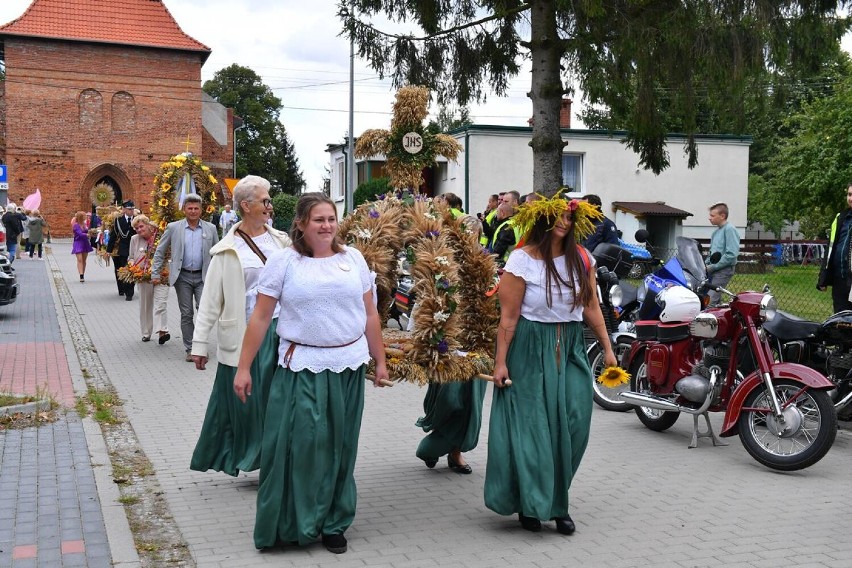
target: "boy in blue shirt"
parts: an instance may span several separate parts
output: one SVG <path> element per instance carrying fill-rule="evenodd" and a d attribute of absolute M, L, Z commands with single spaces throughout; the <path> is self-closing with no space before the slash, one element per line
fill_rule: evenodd
<path fill-rule="evenodd" d="M 708 275 L 710 279 L 710 283 L 716 286 L 726 287 L 734 275 L 735 267 L 739 253 L 740 237 L 735 227 L 728 223 L 728 206 L 724 203 L 717 203 L 709 208 L 709 220 L 711 224 L 717 227 L 711 237 L 710 250 L 709 255 L 705 262 Z M 711 291 L 710 295 L 711 305 L 718 305 L 721 296 L 719 292 Z M 710 263 L 710 259 L 716 251 L 722 255 L 716 263 Z"/>

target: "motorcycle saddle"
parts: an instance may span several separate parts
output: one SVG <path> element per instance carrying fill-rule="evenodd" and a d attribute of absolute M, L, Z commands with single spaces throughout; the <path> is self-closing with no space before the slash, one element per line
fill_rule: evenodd
<path fill-rule="evenodd" d="M 812 338 L 820 329 L 822 325 L 817 322 L 809 321 L 779 310 L 776 315 L 772 320 L 764 322 L 763 327 L 765 330 L 784 342 L 795 340 Z"/>

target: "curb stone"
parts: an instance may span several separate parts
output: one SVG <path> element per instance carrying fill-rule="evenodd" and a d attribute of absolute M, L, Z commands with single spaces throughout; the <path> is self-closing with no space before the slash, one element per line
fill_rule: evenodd
<path fill-rule="evenodd" d="M 0 417 L 21 413 L 22 414 L 34 414 L 38 412 L 50 410 L 51 406 L 51 402 L 48 400 L 39 400 L 31 402 L 0 407 Z"/>
<path fill-rule="evenodd" d="M 141 563 L 123 505 L 118 502 L 119 491 L 112 479 L 112 467 L 105 440 L 99 425 L 89 417 L 82 417 L 83 429 L 89 451 L 109 547 L 113 565 L 122 568 L 140 568 Z M 50 268 L 50 284 L 66 357 L 68 363 L 75 395 L 79 397 L 87 394 L 87 385 L 79 364 L 72 364 L 79 361 L 66 315 L 65 309 L 77 309 L 69 295 L 64 302 L 60 301 L 57 280 L 64 280 L 52 254 L 52 249 L 48 247 L 45 256 Z"/>

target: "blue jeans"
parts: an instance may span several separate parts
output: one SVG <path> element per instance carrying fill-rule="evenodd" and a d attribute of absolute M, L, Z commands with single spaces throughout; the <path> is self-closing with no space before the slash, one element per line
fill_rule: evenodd
<path fill-rule="evenodd" d="M 14 262 L 16 254 L 17 246 L 17 241 L 7 240 L 7 249 L 9 257 L 9 261 L 10 265 Z"/>

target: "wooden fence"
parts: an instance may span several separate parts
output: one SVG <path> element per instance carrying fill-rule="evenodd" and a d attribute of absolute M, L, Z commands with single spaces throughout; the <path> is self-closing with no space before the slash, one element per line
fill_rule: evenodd
<path fill-rule="evenodd" d="M 771 271 L 773 266 L 792 264 L 820 264 L 827 248 L 827 241 L 803 241 L 756 239 L 740 239 L 740 250 L 736 269 L 737 273 L 765 273 Z M 709 250 L 710 238 L 697 239 L 705 252 Z"/>

